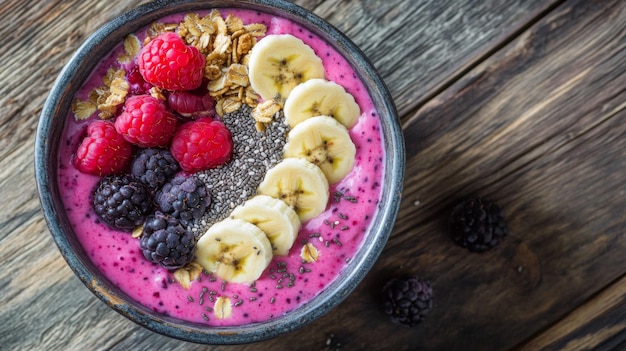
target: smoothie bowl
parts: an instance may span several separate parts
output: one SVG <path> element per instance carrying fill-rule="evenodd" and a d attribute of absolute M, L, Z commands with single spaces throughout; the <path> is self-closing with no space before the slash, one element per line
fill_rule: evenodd
<path fill-rule="evenodd" d="M 153 331 L 183 340 L 211 344 L 238 344 L 268 339 L 306 325 L 343 301 L 374 264 L 391 233 L 399 205 L 404 173 L 404 145 L 393 102 L 381 79 L 359 49 L 346 37 L 324 21 L 292 3 L 280 1 L 154 1 L 122 15 L 101 28 L 84 43 L 61 72 L 42 110 L 36 141 L 36 174 L 44 215 L 57 246 L 73 271 L 94 294 L 122 315 Z"/>

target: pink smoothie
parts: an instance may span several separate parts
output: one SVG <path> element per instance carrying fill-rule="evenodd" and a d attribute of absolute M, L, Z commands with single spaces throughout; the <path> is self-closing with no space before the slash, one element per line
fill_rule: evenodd
<path fill-rule="evenodd" d="M 260 278 L 253 285 L 225 283 L 211 275 L 202 274 L 200 279 L 192 282 L 190 289 L 186 290 L 175 281 L 171 272 L 147 261 L 143 256 L 137 239 L 132 238 L 129 233 L 114 230 L 99 221 L 91 206 L 92 193 L 99 178 L 78 172 L 72 165 L 70 160 L 82 138 L 87 125 L 95 119 L 95 115 L 85 121 L 76 121 L 71 112 L 63 135 L 59 163 L 58 182 L 68 217 L 82 246 L 97 268 L 114 284 L 135 300 L 156 312 L 183 320 L 214 326 L 239 325 L 263 321 L 280 316 L 311 300 L 338 277 L 364 242 L 363 238 L 377 209 L 380 196 L 384 159 L 379 118 L 366 88 L 346 60 L 325 42 L 305 29 L 287 20 L 262 13 L 239 10 L 220 10 L 224 18 L 230 13 L 242 19 L 244 23 L 264 23 L 267 27 L 267 34 L 292 34 L 311 46 L 324 63 L 326 78 L 341 85 L 354 96 L 362 112 L 357 124 L 349 131 L 356 148 L 356 163 L 351 173 L 330 189 L 330 199 L 326 210 L 317 218 L 303 224 L 298 237 L 288 256 L 276 257 Z M 100 85 L 102 77 L 123 49 L 121 45 L 97 68 L 77 95 L 84 99 L 93 87 Z M 228 296 L 233 305 L 232 317 L 218 320 L 212 312 L 213 302 L 218 296 Z M 320 252 L 318 262 L 303 264 L 300 255 L 301 248 L 307 241 L 315 246 Z M 167 17 L 161 21 L 167 23 L 178 22 L 183 15 Z M 140 31 L 137 35 L 142 41 L 146 34 Z M 344 196 L 335 197 L 338 191 Z"/>

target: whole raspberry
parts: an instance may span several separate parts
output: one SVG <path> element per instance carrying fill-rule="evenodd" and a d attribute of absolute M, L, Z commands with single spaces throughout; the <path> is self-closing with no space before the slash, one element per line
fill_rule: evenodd
<path fill-rule="evenodd" d="M 393 323 L 410 326 L 414 326 L 420 323 L 428 313 L 432 307 L 432 288 L 430 283 L 417 277 L 405 277 L 401 278 L 393 278 L 386 283 L 383 288 L 383 305 L 385 313 L 389 316 Z"/>
<path fill-rule="evenodd" d="M 174 159 L 169 150 L 165 149 L 155 149 L 150 148 L 146 149 L 141 149 L 135 156 L 131 165 L 131 172 L 135 178 L 139 180 L 155 191 L 158 189 L 177 173 L 180 167 L 175 159 Z"/>
<path fill-rule="evenodd" d="M 141 182 L 137 181 L 130 175 L 112 175 L 102 178 L 98 184 L 94 192 L 93 204 L 95 213 L 106 223 L 110 226 L 122 230 L 129 231 L 143 223 L 146 216 L 152 209 L 153 205 L 153 200 L 147 188 Z"/>
<path fill-rule="evenodd" d="M 449 219 L 450 229 L 450 235 L 453 241 L 458 245 L 464 247 L 473 252 L 482 252 L 490 249 L 498 245 L 506 236 L 508 232 L 507 225 L 504 218 L 502 209 L 496 204 L 482 199 L 471 199 L 458 204 L 453 210 Z"/>
<path fill-rule="evenodd" d="M 182 225 L 192 225 L 195 220 L 199 219 L 203 215 L 210 204 L 210 196 L 203 182 L 193 177 L 177 176 L 163 186 L 161 190 L 156 193 L 155 202 L 164 213 L 169 214 L 179 219 Z"/>
<path fill-rule="evenodd" d="M 200 117 L 211 117 L 215 115 L 215 100 L 210 95 L 206 84 L 202 84 L 200 88 L 190 91 L 176 91 L 169 94 L 167 98 L 167 103 L 168 107 L 180 115 L 187 118 L 194 119 Z"/>
<path fill-rule="evenodd" d="M 167 269 L 176 269 L 184 266 L 193 260 L 195 251 L 195 237 L 192 232 L 188 231 L 182 227 L 178 219 L 157 211 L 154 215 L 149 215 L 144 224 L 140 244 L 144 257 L 151 262 L 156 263 Z"/>
<path fill-rule="evenodd" d="M 142 48 L 138 58 L 140 72 L 146 81 L 161 89 L 170 90 L 192 90 L 198 88 L 202 82 L 205 63 L 205 58 L 194 46 L 187 46 L 180 36 L 172 32 L 166 32 L 151 40 L 147 45 Z"/>
<path fill-rule="evenodd" d="M 168 111 L 164 103 L 160 100 L 149 95 L 137 95 L 127 99 L 124 106 L 124 110 L 117 118 L 115 122 L 115 129 L 129 142 L 144 148 L 157 147 L 167 147 L 176 130 L 177 121 L 175 115 Z"/>
<path fill-rule="evenodd" d="M 87 129 L 87 135 L 82 141 L 72 161 L 73 165 L 81 172 L 101 176 L 117 173 L 123 170 L 126 166 L 131 157 L 132 150 L 132 146 L 117 132 L 113 123 L 109 121 L 97 120 L 90 124 Z"/>
<path fill-rule="evenodd" d="M 195 172 L 217 167 L 228 161 L 232 157 L 233 143 L 231 133 L 225 125 L 220 121 L 204 118 L 198 120 L 185 123 L 178 129 L 172 140 L 170 150 L 175 159 L 178 161 L 182 169 L 188 172 Z"/>

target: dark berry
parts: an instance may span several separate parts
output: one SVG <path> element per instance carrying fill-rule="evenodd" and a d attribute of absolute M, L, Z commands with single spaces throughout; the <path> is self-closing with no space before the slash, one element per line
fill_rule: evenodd
<path fill-rule="evenodd" d="M 176 176 L 164 185 L 161 190 L 157 192 L 156 201 L 162 212 L 169 214 L 179 219 L 184 226 L 192 225 L 194 221 L 200 218 L 205 212 L 210 203 L 210 196 L 203 182 L 193 177 Z"/>
<path fill-rule="evenodd" d="M 471 199 L 463 202 L 457 205 L 452 212 L 449 221 L 451 238 L 457 244 L 474 252 L 482 252 L 490 249 L 496 246 L 505 238 L 508 233 L 507 225 L 504 218 L 502 209 L 497 204 L 481 199 Z"/>
<path fill-rule="evenodd" d="M 193 260 L 195 251 L 195 238 L 192 232 L 186 230 L 180 223 L 178 219 L 157 211 L 154 215 L 149 215 L 145 222 L 140 240 L 140 244 L 144 257 L 151 262 L 156 263 L 167 269 L 176 269 L 184 266 Z"/>
<path fill-rule="evenodd" d="M 429 282 L 416 277 L 404 277 L 402 278 L 393 278 L 386 283 L 383 288 L 383 303 L 384 311 L 394 323 L 409 326 L 414 326 L 420 323 L 428 313 L 432 307 L 432 288 Z"/>
<path fill-rule="evenodd" d="M 136 178 L 154 190 L 158 189 L 176 174 L 180 168 L 177 161 L 174 159 L 169 150 L 165 149 L 141 149 L 136 155 L 132 163 L 131 172 Z"/>
<path fill-rule="evenodd" d="M 153 201 L 149 191 L 144 184 L 134 179 L 129 175 L 111 175 L 101 179 L 96 188 L 94 194 L 93 204 L 95 213 L 107 224 L 112 227 L 122 230 L 129 231 L 142 224 L 146 216 L 152 209 L 153 205 Z"/>

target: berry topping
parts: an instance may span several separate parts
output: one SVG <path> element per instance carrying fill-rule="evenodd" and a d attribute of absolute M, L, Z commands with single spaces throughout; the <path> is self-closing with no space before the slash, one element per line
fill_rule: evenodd
<path fill-rule="evenodd" d="M 111 175 L 101 179 L 95 190 L 93 204 L 95 212 L 102 220 L 110 226 L 122 230 L 129 231 L 142 224 L 147 214 L 152 210 L 153 202 L 148 190 L 141 182 L 134 180 L 132 176 L 128 175 Z"/>
<path fill-rule="evenodd" d="M 503 211 L 497 204 L 480 199 L 473 199 L 458 204 L 454 209 L 450 217 L 450 234 L 453 241 L 458 245 L 464 247 L 473 252 L 482 252 L 490 249 L 498 245 L 506 236 L 508 232 L 507 225 L 503 216 Z"/>
<path fill-rule="evenodd" d="M 113 123 L 109 121 L 98 120 L 91 123 L 87 129 L 87 135 L 82 141 L 72 162 L 75 167 L 81 172 L 91 174 L 102 176 L 117 173 L 124 169 L 131 157 L 132 150 L 132 146 L 117 132 Z"/>
<path fill-rule="evenodd" d="M 215 115 L 215 101 L 208 92 L 207 85 L 203 84 L 201 87 L 192 91 L 176 91 L 169 94 L 167 98 L 167 103 L 168 107 L 180 115 L 188 118 L 207 117 L 211 117 Z"/>
<path fill-rule="evenodd" d="M 176 160 L 175 160 L 168 149 L 142 149 L 136 154 L 131 166 L 131 173 L 139 180 L 154 190 L 159 188 L 179 171 L 179 166 Z"/>
<path fill-rule="evenodd" d="M 176 34 L 172 32 L 166 32 L 158 36 L 149 42 L 141 51 L 138 59 L 140 72 L 146 81 L 162 89 L 169 90 L 192 90 L 198 88 L 202 82 L 205 60 L 204 56 L 194 46 L 187 46 L 183 40 Z"/>
<path fill-rule="evenodd" d="M 151 262 L 156 263 L 167 269 L 176 269 L 184 266 L 193 260 L 195 251 L 195 238 L 192 232 L 188 231 L 180 224 L 179 220 L 171 216 L 163 214 L 157 211 L 154 215 L 148 216 L 144 224 L 140 244 L 144 257 Z"/>
<path fill-rule="evenodd" d="M 149 95 L 139 95 L 128 98 L 125 103 L 124 110 L 117 118 L 115 122 L 115 129 L 129 142 L 145 148 L 154 147 L 166 147 L 171 139 L 176 129 L 177 119 L 172 113 L 168 111 L 164 103 L 160 100 Z"/>
<path fill-rule="evenodd" d="M 208 119 L 201 119 L 183 124 L 177 131 L 172 140 L 170 150 L 175 159 L 178 161 L 182 169 L 188 172 L 196 172 L 216 167 L 229 161 L 232 155 L 233 143 L 231 134 L 227 127 L 220 121 Z"/>
<path fill-rule="evenodd" d="M 161 190 L 157 192 L 155 201 L 163 213 L 169 214 L 179 219 L 181 223 L 186 226 L 193 224 L 194 220 L 199 219 L 205 212 L 211 201 L 210 196 L 204 184 L 201 180 L 191 177 L 187 178 L 182 176 L 177 176 L 163 186 Z"/>
<path fill-rule="evenodd" d="M 393 278 L 386 283 L 383 288 L 383 301 L 384 311 L 394 323 L 409 326 L 414 326 L 420 323 L 425 317 L 432 307 L 432 288 L 430 283 L 417 277 L 406 277 L 404 278 Z"/>
<path fill-rule="evenodd" d="M 127 80 L 129 84 L 129 93 L 133 95 L 137 95 L 148 94 L 153 85 L 145 81 L 139 70 L 139 66 L 133 66 L 127 70 L 126 75 Z"/>

